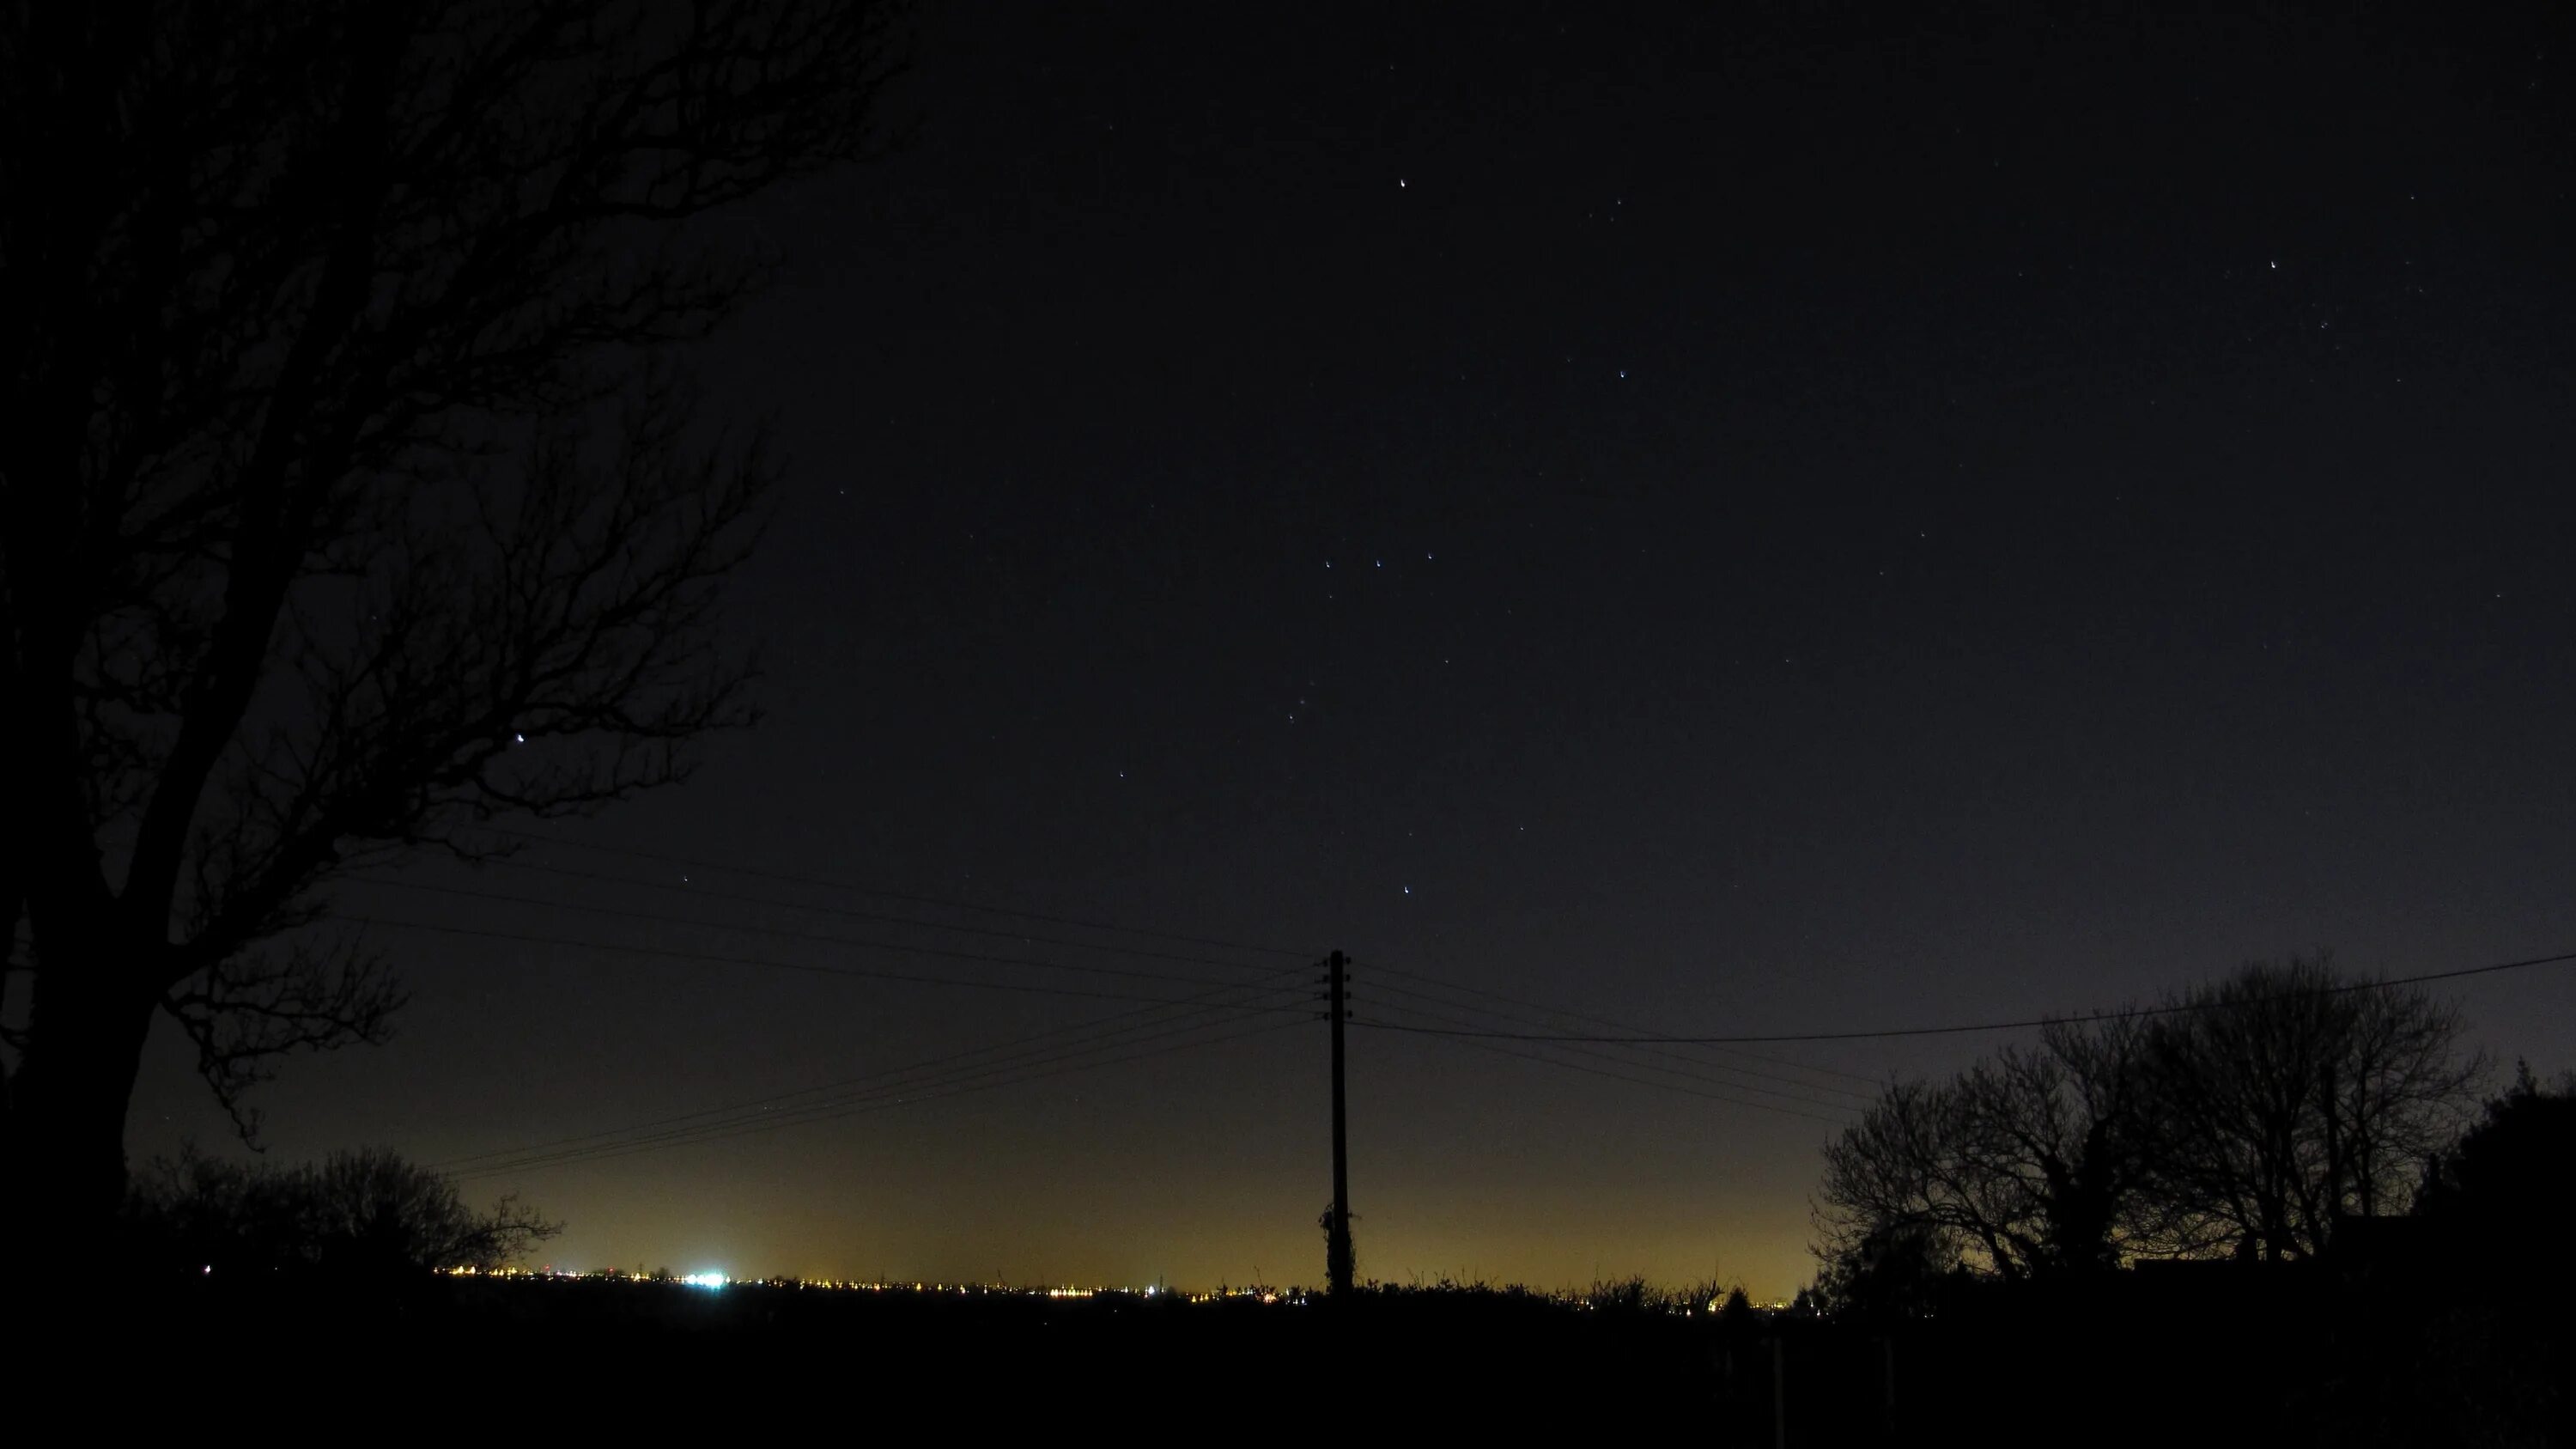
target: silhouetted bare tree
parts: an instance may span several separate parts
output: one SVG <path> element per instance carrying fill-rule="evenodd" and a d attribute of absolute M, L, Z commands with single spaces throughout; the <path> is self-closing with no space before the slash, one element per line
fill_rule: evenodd
<path fill-rule="evenodd" d="M 2139 1055 L 2144 1033 L 2134 1017 L 2051 1024 L 2034 1047 L 2010 1046 L 1945 1082 L 1899 1081 L 1825 1149 L 1826 1170 L 1817 1211 L 1822 1255 L 1856 1260 L 1866 1245 L 1901 1240 L 1953 1243 L 1973 1263 L 2006 1278 L 2101 1267 L 2117 1261 L 2135 1209 L 2147 1138 Z"/>
<path fill-rule="evenodd" d="M 1936 1311 L 1945 1286 L 1961 1281 L 1969 1271 L 1957 1235 L 1947 1229 L 1919 1224 L 1896 1224 L 1863 1233 L 1828 1252 L 1819 1245 L 1819 1277 L 1804 1293 L 1811 1307 L 1873 1319 L 1914 1318 Z"/>
<path fill-rule="evenodd" d="M 2418 989 L 2386 988 L 2337 973 L 2325 957 L 2249 965 L 2223 980 L 2170 997 L 2156 1011 L 2050 1024 L 2035 1047 L 2009 1046 L 1944 1082 L 1899 1081 L 1827 1147 L 1816 1213 L 1819 1257 L 1848 1276 L 1865 1252 L 1917 1241 L 1940 1244 L 1974 1269 L 2009 1279 L 2112 1266 L 2131 1257 L 2199 1256 L 2224 1250 L 2274 1260 L 2321 1252 L 2338 1217 L 2403 1211 L 2415 1167 L 2457 1131 L 2483 1067 L 2460 1049 L 2460 1017 Z"/>
<path fill-rule="evenodd" d="M 2154 1104 L 2153 1196 L 2164 1206 L 2166 1251 L 2187 1252 L 2222 1243 L 2266 1262 L 2313 1255 L 2324 1250 L 2339 1216 L 2403 1212 L 2422 1161 L 2452 1140 L 2474 1103 L 2483 1061 L 2461 1050 L 2463 1023 L 2457 1011 L 2418 988 L 2380 988 L 2340 972 L 2325 954 L 2257 963 L 2172 999 L 2173 1012 L 2156 1019 L 2146 1054 Z"/>
<path fill-rule="evenodd" d="M 354 940 L 315 933 L 335 874 L 422 847 L 478 855 L 490 839 L 457 832 L 498 815 L 578 813 L 681 776 L 690 739 L 747 720 L 743 668 L 708 633 L 713 584 L 744 555 L 747 520 L 774 467 L 759 445 L 701 429 L 667 353 L 708 330 L 757 278 L 761 259 L 707 243 L 690 218 L 866 151 L 889 70 L 885 6 L 832 0 L 398 0 L 286 5 L 104 2 L 7 7 L 0 28 L 0 750 L 0 915 L 12 928 L 4 1131 L 10 1212 L 99 1224 L 119 1199 L 122 1124 L 140 1051 L 157 1012 L 189 1033 L 213 1088 L 248 1133 L 241 1095 L 280 1053 L 380 1038 L 401 996 Z"/>
<path fill-rule="evenodd" d="M 508 1198 L 484 1212 L 465 1205 L 453 1181 L 386 1150 L 336 1152 L 319 1163 L 292 1168 L 217 1159 L 191 1153 L 157 1163 L 133 1185 L 128 1206 L 145 1240 L 213 1270 L 304 1270 L 344 1277 L 379 1277 L 461 1268 L 488 1270 L 508 1265 L 560 1229 Z"/>

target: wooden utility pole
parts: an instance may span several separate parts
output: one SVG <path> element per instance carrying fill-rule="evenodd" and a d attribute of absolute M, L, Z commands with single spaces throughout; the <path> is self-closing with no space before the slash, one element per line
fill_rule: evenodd
<path fill-rule="evenodd" d="M 1347 1179 L 1347 1152 L 1345 1066 L 1346 981 L 1348 961 L 1344 953 L 1336 949 L 1329 958 L 1329 1004 L 1331 1076 L 1331 1133 L 1333 1196 L 1327 1228 L 1329 1288 L 1335 1298 L 1345 1298 L 1352 1292 L 1355 1262 L 1351 1237 Z"/>

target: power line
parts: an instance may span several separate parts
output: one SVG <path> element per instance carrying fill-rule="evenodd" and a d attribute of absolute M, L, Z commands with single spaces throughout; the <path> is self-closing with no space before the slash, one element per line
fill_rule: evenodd
<path fill-rule="evenodd" d="M 1664 1066 L 1594 1049 L 1588 1044 L 1559 1043 L 1565 1050 L 1622 1066 L 1684 1077 L 1728 1090 L 1750 1092 L 1832 1110 L 1853 1111 L 1857 1108 L 1851 1103 L 1833 1101 L 1769 1087 L 1757 1086 L 1708 1075 L 1681 1067 Z M 1419 1007 L 1395 1005 L 1388 1009 L 1428 1017 L 1462 1026 L 1478 1026 L 1479 1022 Z M 1721 1070 L 1737 1070 L 1668 1052 L 1664 1056 L 1696 1066 L 1717 1066 Z M 1402 993 L 1423 1000 L 1435 1000 L 1418 993 L 1407 991 Z M 1502 1014 L 1468 1008 L 1480 1015 L 1497 1016 Z M 1378 990 L 1401 990 L 1381 983 Z M 1789 1085 L 1805 1087 L 1811 1084 L 1793 1082 Z"/>
<path fill-rule="evenodd" d="M 1828 1092 L 1867 1101 L 1875 1095 L 1829 1084 L 1812 1082 L 1787 1076 L 1705 1059 L 1651 1046 L 1639 1049 L 1647 1054 L 1674 1061 L 1779 1083 L 1809 1092 Z M 1551 1024 L 1544 1020 L 1509 1011 L 1452 1001 L 1393 983 L 1379 981 L 1373 989 L 1446 1006 L 1453 1006 L 1479 1015 L 1543 1027 Z M 1764 1091 L 1768 1089 L 1712 1078 L 1705 1078 L 1713 1083 L 1731 1086 L 1750 1091 Z M 1393 969 L 1376 965 L 1375 970 L 1384 973 L 1391 973 Z M 1576 1016 L 1580 1014 L 1558 1011 L 1557 1015 Z M 1817 1101 L 1816 1105 L 1840 1105 Z M 1650 1068 L 1654 1070 L 1679 1070 L 1672 1068 Z M 1627 1058 L 1608 1058 L 1612 1060 L 1631 1061 Z M 1772 1093 L 1787 1096 L 1793 1094 Z M 1642 1066 L 1646 1063 L 1632 1063 Z"/>
<path fill-rule="evenodd" d="M 684 1139 L 625 1144 L 577 1158 L 489 1167 L 456 1175 L 463 1181 L 577 1163 L 589 1163 L 832 1120 L 1036 1081 L 1265 1034 L 1304 1024 L 1298 1020 L 1263 1024 L 1233 1033 L 1171 1044 L 1100 1061 L 1075 1064 L 998 1081 L 961 1086 L 920 1096 L 869 1101 L 824 1113 L 741 1124 L 721 1133 L 710 1133 Z"/>
<path fill-rule="evenodd" d="M 741 1113 L 729 1119 L 647 1132 L 634 1132 L 582 1146 L 527 1153 L 474 1168 L 468 1175 L 484 1175 L 627 1154 L 628 1150 L 654 1145 L 680 1146 L 691 1142 L 718 1140 L 847 1114 L 844 1109 L 878 1103 L 893 1105 L 950 1094 L 946 1089 L 977 1083 L 994 1086 L 1051 1075 L 1030 1070 L 1110 1050 L 1207 1030 L 1214 1022 L 1177 1024 L 1124 1042 L 1104 1041 L 1018 1055 L 1034 1059 L 953 1070 L 926 1078 L 852 1091 L 784 1110 Z"/>
<path fill-rule="evenodd" d="M 1380 1029 L 1434 1035 L 1556 1043 L 1708 1045 L 1886 1039 L 2018 1030 L 2089 1020 L 2155 1017 L 2238 1007 L 2268 1001 L 2331 996 L 2576 962 L 2576 951 L 2480 966 L 2342 984 L 2238 1001 L 2191 1001 L 2146 1008 L 2131 1008 L 1993 1022 L 1834 1032 L 1693 1036 L 1681 1035 L 1634 1035 L 1542 1034 L 1460 1030 L 1377 1022 L 1354 1022 Z"/>
<path fill-rule="evenodd" d="M 1815 1114 L 1716 1092 L 1681 1087 L 1672 1083 L 1595 1068 L 1538 1053 L 1505 1052 L 1552 1065 L 1586 1071 L 1758 1110 L 1771 1111 L 1842 1125 L 1846 1118 L 1822 1118 Z M 1620 1066 L 1690 1078 L 1734 1091 L 1757 1092 L 1806 1105 L 1849 1114 L 1859 1110 L 1852 1105 L 1796 1096 L 1766 1088 L 1744 1086 L 1667 1067 L 1659 1067 L 1592 1050 L 1581 1044 L 1557 1044 L 1561 1048 Z M 1386 1009 L 1464 1025 L 1474 1025 L 1454 1016 L 1418 1007 L 1398 1005 Z M 1481 1033 L 1460 1033 L 1451 1039 L 1476 1038 Z M 1396 1024 L 1373 1023 L 1383 1027 Z"/>
<path fill-rule="evenodd" d="M 1374 971 L 1468 995 L 1480 997 L 1620 1031 L 1642 1033 L 1651 1029 L 1502 993 L 1486 988 L 1372 961 Z M 1726 1054 L 1821 1075 L 1840 1077 L 1867 1085 L 1874 1091 L 1882 1084 L 1878 1078 L 1821 1065 L 1733 1049 Z M 1750 1075 L 1768 1075 L 1741 1068 L 1726 1068 Z M 1511 1013 L 1488 1010 L 1491 1015 L 1511 1017 Z M 1515 1017 L 1535 1026 L 1546 1024 Z M 1840 1090 L 1819 1085 L 1818 1090 Z"/>
<path fill-rule="evenodd" d="M 1451 1044 L 1672 1092 L 1805 1119 L 1839 1128 L 1848 1125 L 1846 1120 L 1755 1102 L 1748 1102 L 1711 1092 L 1505 1047 L 1478 1038 L 1477 1033 L 1432 1033 Z M 1352 1026 L 1404 1029 L 1394 1024 L 1354 1018 Z"/>
<path fill-rule="evenodd" d="M 540 908 L 747 933 L 901 953 L 1194 985 L 1220 986 L 1234 984 L 1206 977 L 971 952 L 951 948 L 858 938 L 626 908 L 602 906 L 420 882 L 365 878 L 362 883 L 379 887 L 532 906 Z M 1231 963 L 1211 962 L 1243 971 L 1263 969 Z"/>
<path fill-rule="evenodd" d="M 490 833 L 534 843 L 723 872 L 898 901 L 1226 949 L 1305 959 L 1312 953 L 1296 948 L 1248 943 L 1083 918 L 1019 910 L 923 894 L 885 890 L 822 878 L 722 863 L 699 858 L 573 840 L 514 828 L 487 825 L 480 828 Z"/>
<path fill-rule="evenodd" d="M 1036 935 L 1020 930 L 962 924 L 710 888 L 691 883 L 685 893 L 690 896 L 766 906 L 877 923 L 996 938 L 1149 959 L 1216 966 L 1235 970 L 1258 970 L 1263 968 L 1215 957 L 1159 951 L 1127 945 Z M 668 890 L 665 882 L 498 857 L 481 864 L 504 869 L 655 890 Z M 413 888 L 409 883 L 374 877 L 358 877 L 363 883 Z"/>
<path fill-rule="evenodd" d="M 1168 1037 L 1207 1030 L 1211 1022 L 1180 1021 L 1124 1042 L 1111 1039 L 1021 1051 L 1009 1059 L 943 1070 L 920 1077 L 843 1090 L 789 1107 L 736 1108 L 716 1115 L 720 1120 L 683 1121 L 689 1113 L 653 1128 L 631 1127 L 593 1135 L 593 1141 L 547 1149 L 487 1155 L 488 1160 L 471 1169 L 478 1174 L 578 1161 L 645 1145 L 719 1139 L 740 1131 L 792 1125 L 865 1102 L 913 1100 L 922 1094 L 967 1083 L 1015 1077 L 1032 1069 Z M 1136 1032 L 1137 1026 L 1111 1036 Z"/>
<path fill-rule="evenodd" d="M 830 966 L 664 948 L 603 943 L 574 938 L 537 935 L 363 916 L 338 917 L 350 923 L 473 938 L 550 945 L 689 961 L 829 975 L 1086 999 L 1170 1005 L 1187 998 L 1151 996 L 846 967 Z M 1063 964 L 968 956 L 973 959 L 1074 970 L 1086 969 Z"/>
<path fill-rule="evenodd" d="M 690 1121 L 763 1109 L 800 1098 L 840 1092 L 864 1085 L 940 1069 L 979 1057 L 992 1058 L 987 1067 L 1029 1056 L 1040 1050 L 1034 1044 L 1053 1038 L 1090 1032 L 1103 1041 L 1161 1022 L 1144 1021 L 1102 1032 L 1096 1030 L 1132 1017 L 1148 1017 L 1167 1008 L 1163 1003 L 1114 1012 L 1088 1021 L 1051 1028 L 964 1051 L 943 1054 L 787 1092 L 767 1094 L 718 1106 L 627 1125 L 462 1156 L 435 1165 L 442 1170 L 499 1158 L 538 1154 L 567 1145 L 623 1136 Z M 1198 1009 L 1162 1018 L 1165 1023 L 1218 1010 L 1270 1010 L 1257 1004 L 1279 994 L 1285 987 L 1273 983 L 1309 968 L 1297 967 L 1274 973 L 1263 981 L 1209 991 L 1168 1004 L 1173 1006 L 1196 1005 Z M 1214 1002 L 1214 997 L 1255 993 L 1235 1002 Z"/>
<path fill-rule="evenodd" d="M 490 1159 L 506 1157 L 634 1133 L 693 1120 L 761 1109 L 803 1097 L 811 1097 L 925 1072 L 937 1077 L 939 1068 L 980 1057 L 991 1057 L 990 1065 L 1017 1060 L 1042 1050 L 1033 1044 L 1161 1008 L 1141 1007 L 1088 1021 L 1050 1029 L 982 1047 L 937 1056 L 790 1091 L 743 1099 L 727 1104 L 621 1126 L 466 1155 L 434 1165 L 441 1170 Z M 1269 1010 L 1249 1002 L 1224 1003 L 1162 1019 L 1167 1022 L 1219 1010 Z M 1100 1034 L 1105 1041 L 1159 1022 L 1140 1022 Z"/>
<path fill-rule="evenodd" d="M 878 1083 L 913 1088 L 961 1070 L 972 1072 L 1018 1062 L 1065 1045 L 1037 1046 L 1044 1039 L 1077 1033 L 1128 1016 L 1151 1013 L 1161 1008 L 1144 1007 L 1083 1023 L 1053 1029 L 970 1050 L 937 1056 L 815 1085 L 618 1127 L 463 1156 L 437 1165 L 443 1169 L 491 1159 L 543 1153 L 557 1147 L 635 1134 L 699 1119 L 762 1111 L 796 1099 L 846 1093 Z M 1144 1021 L 1094 1034 L 1089 1049 L 1114 1043 L 1114 1039 L 1143 1029 L 1220 1011 L 1266 1013 L 1276 1008 L 1266 1004 L 1281 994 L 1278 987 L 1239 1002 L 1205 1005 L 1154 1021 Z M 956 1064 L 981 1057 L 990 1059 L 970 1068 L 958 1068 Z"/>

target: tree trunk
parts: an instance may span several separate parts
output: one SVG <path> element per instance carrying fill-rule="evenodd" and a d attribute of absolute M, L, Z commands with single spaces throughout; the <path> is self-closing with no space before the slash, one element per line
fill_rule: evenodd
<path fill-rule="evenodd" d="M 126 1179 L 124 1130 L 134 1082 L 157 1002 L 134 982 L 140 971 L 49 960 L 36 978 L 28 1034 L 20 1067 L 11 1081 L 5 1199 L 14 1250 L 74 1268 L 95 1268 L 123 1196 Z"/>

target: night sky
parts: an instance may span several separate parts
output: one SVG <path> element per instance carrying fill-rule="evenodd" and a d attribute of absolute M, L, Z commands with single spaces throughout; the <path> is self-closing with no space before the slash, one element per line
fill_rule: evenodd
<path fill-rule="evenodd" d="M 691 784 L 554 833 L 515 870 L 426 865 L 401 880 L 556 904 L 351 884 L 342 912 L 491 934 L 369 927 L 416 992 L 393 1044 L 296 1062 L 257 1098 L 278 1156 L 380 1142 L 432 1163 L 671 1117 L 985 1047 L 1138 1004 L 638 955 L 611 946 L 1167 997 L 1348 949 L 1361 1016 L 1400 1021 L 1424 974 L 1670 1033 L 1797 1032 L 1928 1025 L 2120 1004 L 2266 956 L 2330 946 L 2347 968 L 2408 974 L 2576 949 L 2576 390 L 2569 48 L 2529 12 L 2171 20 L 2171 7 L 960 7 L 923 16 L 895 156 L 773 197 L 718 224 L 781 255 L 777 284 L 697 359 L 721 413 L 769 416 L 795 465 L 726 626 L 763 658 L 762 727 L 710 742 Z M 1318 1282 L 1328 1181 L 1322 1024 L 706 1144 L 474 1179 L 567 1219 L 556 1265 L 1017 1281 Z M 1555 1056 L 1675 1091 L 1392 1031 L 1352 1031 L 1352 1182 L 1363 1277 L 1740 1279 L 1760 1298 L 1804 1283 L 1818 1146 L 1887 1072 L 1951 1070 L 2001 1036 L 1760 1048 L 1767 1060 Z M 2576 1066 L 2576 970 L 2485 977 L 2457 993 L 2490 1052 Z M 166 1031 L 137 1093 L 136 1157 L 230 1137 Z M 775 874 L 1303 952 L 1260 955 L 828 890 Z M 1121 978 L 825 944 L 750 926 L 1158 973 Z M 736 896 L 1134 946 L 1128 955 L 856 920 Z M 1204 1037 L 1280 1020 L 1218 1013 Z"/>

